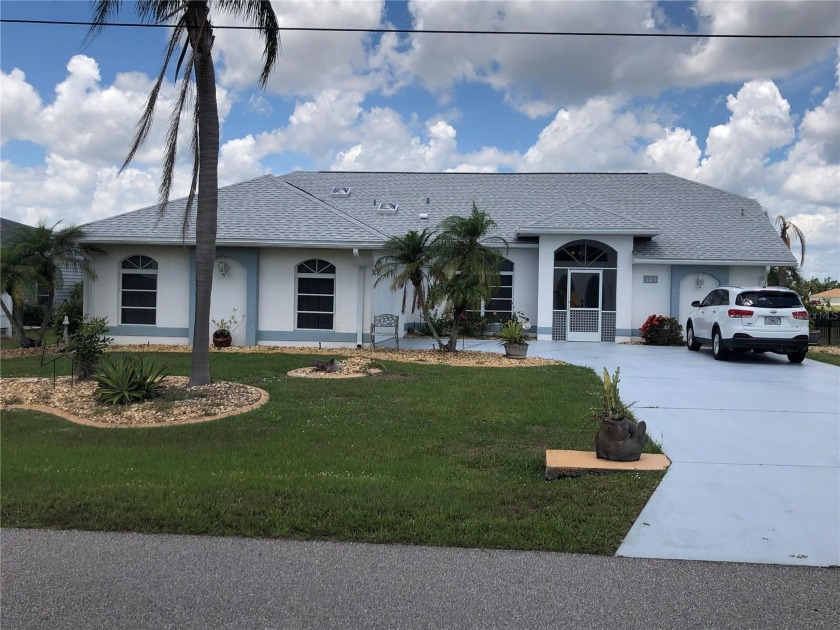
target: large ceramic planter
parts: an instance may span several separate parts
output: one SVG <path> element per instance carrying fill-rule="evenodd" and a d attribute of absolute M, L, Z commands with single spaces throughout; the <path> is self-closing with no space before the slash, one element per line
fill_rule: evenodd
<path fill-rule="evenodd" d="M 527 354 L 528 348 L 528 343 L 521 343 L 517 344 L 511 343 L 504 344 L 506 356 L 512 358 L 525 358 Z"/>
<path fill-rule="evenodd" d="M 229 347 L 232 342 L 232 337 L 230 333 L 218 331 L 213 332 L 212 340 L 214 347 Z"/>
<path fill-rule="evenodd" d="M 821 333 L 818 329 L 813 331 L 809 331 L 809 345 L 819 345 L 821 336 Z"/>

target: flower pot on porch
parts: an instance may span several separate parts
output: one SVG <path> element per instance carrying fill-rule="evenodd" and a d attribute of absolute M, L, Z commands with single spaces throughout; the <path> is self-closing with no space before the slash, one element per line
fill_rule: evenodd
<path fill-rule="evenodd" d="M 512 358 L 525 358 L 527 354 L 528 348 L 528 343 L 506 343 L 504 345 L 506 356 Z"/>
<path fill-rule="evenodd" d="M 213 333 L 212 338 L 213 345 L 216 347 L 229 347 L 232 342 L 232 336 L 230 332 L 217 330 Z"/>

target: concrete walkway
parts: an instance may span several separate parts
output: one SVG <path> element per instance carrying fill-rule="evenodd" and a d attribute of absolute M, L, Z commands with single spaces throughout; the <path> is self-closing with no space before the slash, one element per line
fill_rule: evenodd
<path fill-rule="evenodd" d="M 625 402 L 635 402 L 634 413 L 647 422 L 649 434 L 660 443 L 673 464 L 618 551 L 620 556 L 822 566 L 840 565 L 840 368 L 807 359 L 802 365 L 791 365 L 783 355 L 744 353 L 723 362 L 714 361 L 708 348 L 695 353 L 683 347 L 652 347 L 630 344 L 531 342 L 529 354 L 593 368 L 599 376 L 604 366 L 611 372 L 621 367 L 620 393 Z M 500 352 L 497 341 L 466 340 L 466 350 Z M 430 340 L 401 340 L 401 347 L 429 348 Z"/>

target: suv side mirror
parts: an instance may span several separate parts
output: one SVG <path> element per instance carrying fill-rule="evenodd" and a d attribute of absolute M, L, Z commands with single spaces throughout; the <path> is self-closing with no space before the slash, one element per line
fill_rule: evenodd
<path fill-rule="evenodd" d="M 700 301 L 698 300 L 696 300 L 691 303 L 691 306 L 695 308 L 700 306 Z"/>

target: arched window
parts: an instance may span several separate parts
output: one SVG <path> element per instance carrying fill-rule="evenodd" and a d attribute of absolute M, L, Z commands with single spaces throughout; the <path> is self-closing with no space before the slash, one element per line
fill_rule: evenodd
<path fill-rule="evenodd" d="M 322 260 L 312 259 L 299 264 L 297 268 L 297 329 L 304 329 L 332 330 L 334 326 L 335 280 L 335 265 Z"/>
<path fill-rule="evenodd" d="M 138 255 L 124 259 L 121 264 L 120 285 L 120 324 L 156 325 L 156 301 L 158 266 L 158 262 L 148 256 Z"/>

